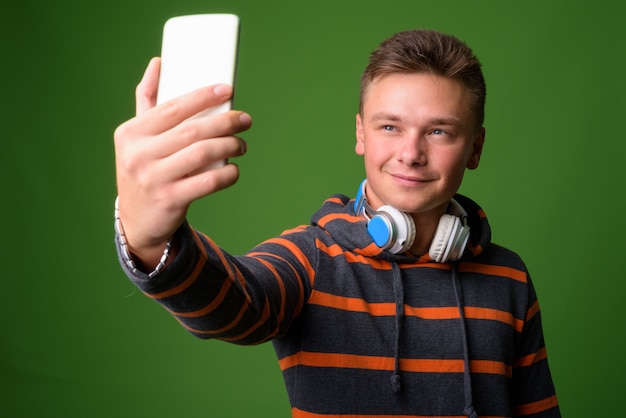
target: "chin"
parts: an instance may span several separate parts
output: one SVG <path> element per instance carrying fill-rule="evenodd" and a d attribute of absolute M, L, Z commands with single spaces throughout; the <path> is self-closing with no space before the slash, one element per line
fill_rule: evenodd
<path fill-rule="evenodd" d="M 443 214 L 447 208 L 450 198 L 440 199 L 436 201 L 404 202 L 399 202 L 395 205 L 392 204 L 392 206 L 401 211 L 409 214 L 416 215 L 436 212 Z"/>

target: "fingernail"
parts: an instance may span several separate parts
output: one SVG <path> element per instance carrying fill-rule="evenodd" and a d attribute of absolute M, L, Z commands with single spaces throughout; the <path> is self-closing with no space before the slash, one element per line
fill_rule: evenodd
<path fill-rule="evenodd" d="M 231 93 L 231 86 L 230 86 L 226 84 L 219 84 L 215 86 L 213 90 L 215 95 L 219 97 L 225 97 L 230 95 Z"/>
<path fill-rule="evenodd" d="M 247 125 L 251 124 L 252 120 L 251 116 L 248 114 L 244 112 L 242 112 L 239 116 L 240 120 L 242 124 Z"/>

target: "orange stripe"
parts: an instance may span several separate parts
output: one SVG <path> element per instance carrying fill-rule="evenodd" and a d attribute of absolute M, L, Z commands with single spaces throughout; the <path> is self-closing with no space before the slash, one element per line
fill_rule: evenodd
<path fill-rule="evenodd" d="M 470 250 L 473 255 L 476 256 L 482 253 L 483 252 L 483 248 L 481 245 L 477 244 L 472 246 L 470 243 L 469 248 Z"/>
<path fill-rule="evenodd" d="M 342 199 L 337 197 L 328 197 L 330 198 L 326 199 L 325 203 L 335 203 L 339 204 L 344 205 L 344 203 Z"/>
<path fill-rule="evenodd" d="M 202 235 L 204 238 L 211 247 L 213 251 L 219 258 L 221 265 L 226 269 L 227 275 L 226 279 L 234 281 L 236 279 L 240 284 L 244 292 L 246 288 L 246 283 L 240 271 L 236 267 L 234 268 L 226 259 L 224 252 L 207 236 L 203 234 Z M 199 237 L 193 229 L 192 230 L 195 238 L 202 253 L 203 259 L 208 259 L 208 255 Z"/>
<path fill-rule="evenodd" d="M 395 315 L 395 304 L 391 303 L 368 303 L 364 300 L 359 298 L 344 297 L 330 294 L 316 290 L 313 290 L 309 298 L 308 303 L 343 310 L 355 312 L 366 312 L 376 316 L 391 316 Z"/>
<path fill-rule="evenodd" d="M 298 287 L 299 296 L 297 305 L 292 315 L 294 317 L 298 315 L 301 311 L 304 304 L 304 288 L 302 280 L 300 275 L 297 270 L 293 266 L 293 265 L 283 258 L 278 256 L 274 254 L 266 253 L 256 253 L 257 257 L 263 255 L 263 256 L 277 259 L 281 261 L 286 265 L 289 266 L 297 280 L 296 280 Z"/>
<path fill-rule="evenodd" d="M 517 332 L 521 332 L 524 325 L 524 321 L 516 318 L 511 313 L 504 311 L 488 308 L 483 308 L 467 306 L 463 308 L 466 318 L 492 320 L 505 323 L 514 328 Z"/>
<path fill-rule="evenodd" d="M 539 303 L 537 299 L 534 304 L 528 309 L 526 316 L 526 320 L 528 321 L 536 315 L 539 311 Z"/>
<path fill-rule="evenodd" d="M 511 279 L 525 283 L 527 282 L 527 274 L 523 271 L 508 267 L 487 265 L 478 263 L 462 262 L 459 267 L 459 272 L 471 272 L 484 274 L 511 278 Z"/>
<path fill-rule="evenodd" d="M 202 234 L 204 238 L 211 247 L 214 253 L 218 255 L 221 265 L 223 265 L 227 271 L 229 278 L 233 278 L 236 276 L 234 271 L 232 270 L 231 265 L 226 259 L 224 252 L 206 235 Z M 193 234 L 202 253 L 203 258 L 208 259 L 208 255 L 199 237 L 193 229 L 192 230 Z M 241 282 L 242 277 L 239 277 Z"/>
<path fill-rule="evenodd" d="M 530 366 L 534 364 L 547 358 L 547 352 L 545 346 L 535 353 L 530 354 L 519 358 L 514 362 L 514 367 L 525 367 Z"/>
<path fill-rule="evenodd" d="M 309 299 L 308 303 L 353 312 L 365 312 L 375 316 L 393 316 L 396 312 L 394 303 L 369 303 L 362 299 L 358 298 L 346 297 L 329 294 L 314 289 Z M 505 323 L 513 327 L 516 331 L 521 332 L 524 324 L 522 320 L 517 319 L 511 314 L 507 312 L 494 309 L 465 306 L 464 311 L 466 318 L 475 319 L 491 320 Z M 404 312 L 406 316 L 413 316 L 425 319 L 442 320 L 461 318 L 457 307 L 413 307 L 408 305 L 404 305 Z"/>
<path fill-rule="evenodd" d="M 558 401 L 556 395 L 551 396 L 551 397 L 538 401 L 526 404 L 520 405 L 514 408 L 515 415 L 529 415 L 539 413 L 545 411 L 554 407 L 558 406 Z"/>
<path fill-rule="evenodd" d="M 181 293 L 191 286 L 195 281 L 198 277 L 206 262 L 208 258 L 208 256 L 203 246 L 198 237 L 193 229 L 191 229 L 192 234 L 201 252 L 201 256 L 199 261 L 192 272 L 185 280 L 175 287 L 166 291 L 159 293 L 153 294 L 145 293 L 150 297 L 157 300 L 165 298 Z"/>
<path fill-rule="evenodd" d="M 219 306 L 223 301 L 234 282 L 232 276 L 228 276 L 224 282 L 221 289 L 213 300 L 206 306 L 198 310 L 191 312 L 183 312 L 169 311 L 176 316 L 186 318 L 193 318 L 203 316 L 211 312 Z M 219 253 L 223 264 L 225 265 L 230 274 L 233 272 L 223 256 L 223 254 L 208 237 L 207 239 L 217 253 Z M 237 268 L 236 275 L 242 285 L 244 292 L 245 290 L 245 283 L 240 271 Z M 205 251 L 203 246 L 199 244 L 203 255 L 202 260 L 206 260 L 208 256 Z M 198 264 L 194 270 L 194 274 L 198 268 L 204 266 L 204 261 Z M 249 296 L 246 293 L 246 303 L 250 302 Z M 193 234 L 199 239 L 195 233 Z"/>
<path fill-rule="evenodd" d="M 443 263 L 438 263 L 433 260 L 428 253 L 421 255 L 416 263 L 407 264 L 405 263 L 400 263 L 399 265 L 402 269 L 419 268 L 427 268 L 451 271 L 451 264 Z"/>
<path fill-rule="evenodd" d="M 242 333 L 234 337 L 228 338 L 220 338 L 221 340 L 230 342 L 242 340 L 243 339 L 251 334 L 259 328 L 264 325 L 268 318 L 270 314 L 269 304 L 266 300 L 262 314 L 258 322 Z M 276 330 L 274 330 L 270 333 L 271 335 L 264 340 L 264 341 L 273 336 Z"/>
<path fill-rule="evenodd" d="M 304 411 L 294 407 L 291 409 L 292 414 L 292 418 L 329 418 L 333 417 L 335 418 L 339 417 L 344 418 L 466 418 L 466 415 L 444 416 L 439 415 L 437 416 L 430 415 L 426 416 L 408 415 L 369 415 L 347 414 L 323 414 Z M 489 416 L 481 415 L 480 418 L 508 418 L 503 416 Z"/>
<path fill-rule="evenodd" d="M 353 369 L 378 370 L 394 371 L 394 357 L 356 355 L 352 354 L 322 353 L 312 352 L 300 352 L 293 355 L 285 357 L 279 360 L 279 365 L 282 371 L 298 366 L 325 367 Z M 402 371 L 418 373 L 464 373 L 464 360 L 428 359 L 412 359 L 400 358 L 400 367 Z M 494 374 L 511 377 L 511 367 L 502 362 L 483 360 L 472 360 L 469 367 L 473 373 Z"/>
<path fill-rule="evenodd" d="M 355 248 L 354 251 L 356 253 L 369 255 L 367 256 L 371 257 L 375 257 L 383 252 L 383 249 L 373 242 L 372 243 L 365 247 L 361 248 Z"/>
<path fill-rule="evenodd" d="M 147 293 L 145 294 L 156 300 L 165 298 L 181 293 L 191 286 L 195 282 L 204 266 L 206 262 L 206 259 L 201 259 L 192 272 L 185 280 L 175 287 L 166 291 L 153 294 Z"/>
<path fill-rule="evenodd" d="M 193 328 L 185 324 L 179 320 L 183 327 L 189 331 L 195 333 L 202 335 L 217 335 L 221 333 L 225 332 L 235 327 L 239 322 L 247 310 L 249 305 L 246 303 L 242 305 L 239 311 L 235 317 L 230 323 L 219 329 L 211 330 L 201 330 Z"/>
<path fill-rule="evenodd" d="M 344 354 L 305 352 L 300 352 L 293 355 L 285 357 L 279 360 L 279 366 L 283 371 L 296 366 L 330 367 L 343 368 L 355 368 L 371 370 L 393 370 L 394 366 L 394 359 L 391 357 L 381 357 Z"/>
<path fill-rule="evenodd" d="M 307 256 L 303 253 L 301 249 L 292 242 L 286 239 L 282 238 L 274 238 L 265 242 L 277 244 L 285 248 L 291 252 L 305 269 L 308 275 L 309 282 L 313 284 L 315 277 L 315 271 L 310 262 Z M 249 252 L 248 256 L 255 257 L 264 254 L 266 254 L 258 252 L 250 253 Z"/>
<path fill-rule="evenodd" d="M 316 247 L 327 254 L 332 257 L 343 256 L 350 263 L 359 263 L 367 265 L 378 270 L 391 270 L 391 263 L 387 261 L 359 255 L 352 252 L 345 252 L 339 245 L 335 244 L 328 246 L 320 240 L 316 240 Z"/>
<path fill-rule="evenodd" d="M 306 231 L 307 225 L 300 225 L 293 228 L 289 229 L 283 231 L 283 234 L 290 234 L 301 233 Z"/>
<path fill-rule="evenodd" d="M 195 329 L 184 324 L 182 324 L 185 328 L 191 332 L 203 335 L 217 335 L 235 327 L 239 322 L 250 305 L 245 304 L 240 310 L 237 316 L 228 324 L 221 329 L 213 330 L 201 330 Z M 246 337 L 263 325 L 266 321 L 270 313 L 269 305 L 266 301 L 260 320 L 251 327 L 242 333 L 236 336 L 227 338 L 223 337 L 219 337 L 220 340 L 225 341 L 232 342 L 244 339 Z M 259 342 L 259 343 L 271 338 L 272 334 L 264 340 Z"/>
<path fill-rule="evenodd" d="M 292 411 L 292 418 L 328 418 L 332 417 L 351 418 L 464 418 L 467 416 L 434 416 L 398 415 L 369 415 L 347 414 L 343 414 L 339 415 L 335 414 L 322 414 L 309 412 L 301 410 L 297 408 L 293 407 L 291 411 Z M 481 416 L 481 418 L 499 418 L 497 417 L 485 417 Z"/>
<path fill-rule="evenodd" d="M 223 301 L 226 295 L 232 286 L 233 282 L 228 280 L 225 280 L 219 292 L 215 298 L 207 305 L 203 308 L 192 312 L 178 312 L 170 311 L 173 315 L 184 318 L 195 318 L 203 316 L 208 314 L 218 307 Z"/>
<path fill-rule="evenodd" d="M 357 223 L 363 220 L 363 218 L 348 214 L 336 213 L 324 216 L 317 221 L 317 224 L 321 226 L 321 227 L 325 227 L 327 223 L 337 220 L 342 220 L 351 223 Z"/>
<path fill-rule="evenodd" d="M 460 318 L 458 307 L 412 307 L 405 304 L 404 309 L 405 316 L 414 316 L 425 319 L 434 319 L 438 320 L 455 319 Z"/>
<path fill-rule="evenodd" d="M 503 362 L 487 360 L 470 360 L 470 366 L 471 372 L 476 373 L 488 374 L 503 375 L 508 378 L 512 378 L 512 367 Z"/>
<path fill-rule="evenodd" d="M 414 264 L 422 264 L 434 263 L 434 261 L 428 252 L 423 254 L 422 254 Z M 403 265 L 402 263 L 401 266 Z"/>
<path fill-rule="evenodd" d="M 277 323 L 281 323 L 284 317 L 285 304 L 286 294 L 283 282 L 277 270 L 267 261 L 262 259 L 258 259 L 258 261 L 267 267 L 273 274 L 277 283 L 278 283 L 280 290 L 281 301 L 280 302 L 280 310 L 277 319 Z"/>

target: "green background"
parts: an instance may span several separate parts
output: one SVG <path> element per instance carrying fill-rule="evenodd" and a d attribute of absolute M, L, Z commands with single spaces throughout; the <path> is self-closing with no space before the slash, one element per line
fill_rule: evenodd
<path fill-rule="evenodd" d="M 192 1 L 5 1 L 1 7 L 2 143 L 0 150 L 1 221 L 0 282 L 0 417 L 288 417 L 289 405 L 271 346 L 241 347 L 191 338 L 168 314 L 133 288 L 118 267 L 113 244 L 112 207 L 115 194 L 112 131 L 134 113 L 134 89 L 150 57 L 159 54 L 162 25 L 169 16 L 194 13 L 234 12 L 243 20 L 236 106 L 252 114 L 256 124 L 244 136 L 249 143 L 249 155 L 239 160 L 243 177 L 235 187 L 197 203 L 190 214 L 190 221 L 233 253 L 241 253 L 263 239 L 304 222 L 330 193 L 354 194 L 363 175 L 362 162 L 354 153 L 354 115 L 357 109 L 358 79 L 372 48 L 396 31 L 423 26 L 452 33 L 467 41 L 482 60 L 488 85 L 487 142 L 480 169 L 467 175 L 462 191 L 481 203 L 492 223 L 495 241 L 518 251 L 528 263 L 540 297 L 551 365 L 564 417 L 613 417 L 623 415 L 623 377 L 626 371 L 624 246 L 626 230 L 624 197 L 626 64 L 624 49 L 626 5 L 618 1 L 348 1 Z"/>

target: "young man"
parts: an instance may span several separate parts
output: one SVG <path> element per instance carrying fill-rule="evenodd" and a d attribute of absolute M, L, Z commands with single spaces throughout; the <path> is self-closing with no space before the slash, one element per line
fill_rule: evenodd
<path fill-rule="evenodd" d="M 356 119 L 356 152 L 364 158 L 366 180 L 358 187 L 356 200 L 342 195 L 331 196 L 311 218 L 311 224 L 297 227 L 263 243 L 243 256 L 232 256 L 184 221 L 190 202 L 235 183 L 239 172 L 233 164 L 210 170 L 201 169 L 212 162 L 245 154 L 245 143 L 235 135 L 251 126 L 249 115 L 236 111 L 201 119 L 184 120 L 203 109 L 227 100 L 232 91 L 226 86 L 204 88 L 155 108 L 159 60 L 153 60 L 137 90 L 137 116 L 116 130 L 118 197 L 116 209 L 117 242 L 122 266 L 135 285 L 170 311 L 193 335 L 241 344 L 254 344 L 272 340 L 287 387 L 294 417 L 366 416 L 439 417 L 556 417 L 561 416 L 548 366 L 537 299 L 528 272 L 518 255 L 493 243 L 485 214 L 474 201 L 457 194 L 465 169 L 477 169 L 485 137 L 483 122 L 485 87 L 480 64 L 469 48 L 456 38 L 432 31 L 416 30 L 393 35 L 374 52 L 362 78 L 361 107 Z"/>

